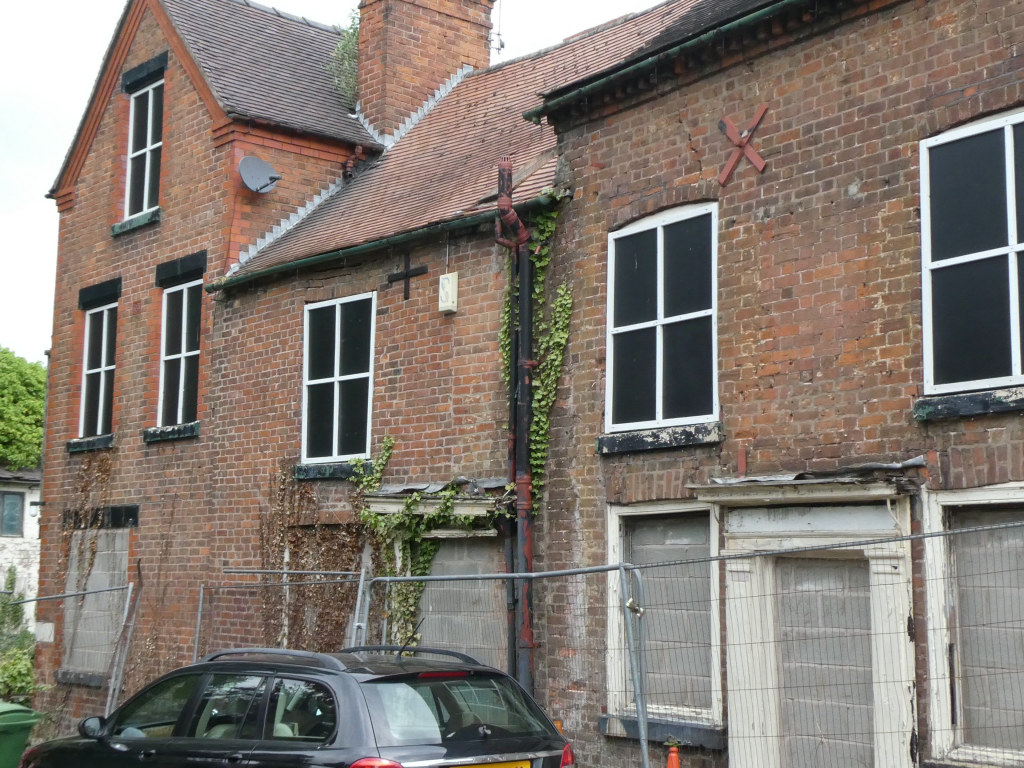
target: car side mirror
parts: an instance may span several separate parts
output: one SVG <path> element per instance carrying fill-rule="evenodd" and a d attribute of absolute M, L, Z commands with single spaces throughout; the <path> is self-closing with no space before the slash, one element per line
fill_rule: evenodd
<path fill-rule="evenodd" d="M 83 719 L 78 726 L 78 732 L 83 738 L 92 739 L 99 739 L 106 724 L 105 718 L 96 716 Z"/>

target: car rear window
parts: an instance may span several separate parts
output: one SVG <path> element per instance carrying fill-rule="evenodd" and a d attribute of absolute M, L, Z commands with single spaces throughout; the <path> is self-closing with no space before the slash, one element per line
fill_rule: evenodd
<path fill-rule="evenodd" d="M 369 708 L 378 746 L 433 745 L 451 742 L 480 741 L 489 739 L 548 736 L 556 733 L 538 706 L 507 678 L 501 676 L 471 673 L 426 673 L 418 676 L 367 681 L 361 685 Z"/>

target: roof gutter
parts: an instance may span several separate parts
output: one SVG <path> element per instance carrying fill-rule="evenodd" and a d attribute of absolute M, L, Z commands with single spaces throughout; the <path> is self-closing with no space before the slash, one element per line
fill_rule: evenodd
<path fill-rule="evenodd" d="M 420 228 L 346 249 L 341 249 L 283 264 L 273 266 L 247 274 L 217 279 L 205 286 L 205 290 L 211 293 L 220 291 L 273 275 L 302 269 L 345 258 L 383 249 L 456 229 L 460 229 L 493 222 L 496 210 L 491 209 L 485 212 Z M 554 203 L 554 197 L 543 194 L 514 206 L 517 210 L 524 213 L 533 209 L 546 207 Z"/>
<path fill-rule="evenodd" d="M 580 99 L 602 90 L 615 81 L 643 72 L 664 62 L 673 60 L 689 50 L 702 47 L 714 41 L 717 37 L 769 17 L 791 6 L 808 4 L 808 0 L 779 0 L 766 7 L 750 13 L 724 25 L 716 27 L 698 36 L 622 69 L 618 69 L 591 83 L 575 89 L 564 95 L 546 101 L 540 106 L 522 114 L 525 119 L 540 125 L 542 117 Z"/>

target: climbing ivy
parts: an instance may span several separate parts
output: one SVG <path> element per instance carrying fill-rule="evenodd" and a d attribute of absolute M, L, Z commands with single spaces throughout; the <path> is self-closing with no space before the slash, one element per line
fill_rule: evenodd
<path fill-rule="evenodd" d="M 450 482 L 440 491 L 427 497 L 439 502 L 436 508 L 426 513 L 419 512 L 424 497 L 418 492 L 411 494 L 405 499 L 401 513 L 376 514 L 362 501 L 360 517 L 366 531 L 374 539 L 383 566 L 381 575 L 390 576 L 404 575 L 425 576 L 430 574 L 432 563 L 440 545 L 440 541 L 424 538 L 425 534 L 440 528 L 458 528 L 469 531 L 480 521 L 490 525 L 492 519 L 454 514 L 459 485 Z M 420 635 L 415 632 L 420 600 L 425 588 L 425 582 L 391 584 L 388 598 L 389 642 L 398 645 L 419 643 Z M 353 460 L 355 473 L 352 479 L 361 496 L 379 490 L 385 469 L 392 454 L 395 442 L 393 438 L 386 437 L 377 456 L 369 462 Z M 396 542 L 400 553 L 396 561 L 395 550 Z"/>
<path fill-rule="evenodd" d="M 533 359 L 537 363 L 533 377 L 532 421 L 530 430 L 531 460 L 534 494 L 538 495 L 544 486 L 550 442 L 550 413 L 555 401 L 567 343 L 573 303 L 571 288 L 567 279 L 555 290 L 554 300 L 548 305 L 547 275 L 552 255 L 552 244 L 560 211 L 557 206 L 534 215 L 531 222 L 532 232 L 528 247 L 534 270 L 533 299 L 534 318 L 533 339 Z M 510 336 L 518 294 L 518 282 L 509 257 L 509 279 L 501 319 L 501 355 L 504 380 L 512 393 L 516 374 L 511 367 L 512 340 Z M 558 193 L 548 190 L 549 196 L 557 202 L 563 197 Z"/>

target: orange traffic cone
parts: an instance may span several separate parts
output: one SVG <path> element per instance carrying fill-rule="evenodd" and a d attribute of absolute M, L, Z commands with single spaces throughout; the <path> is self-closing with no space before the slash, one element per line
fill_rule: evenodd
<path fill-rule="evenodd" d="M 680 768 L 678 748 L 674 746 L 670 746 L 669 751 L 666 768 Z"/>

